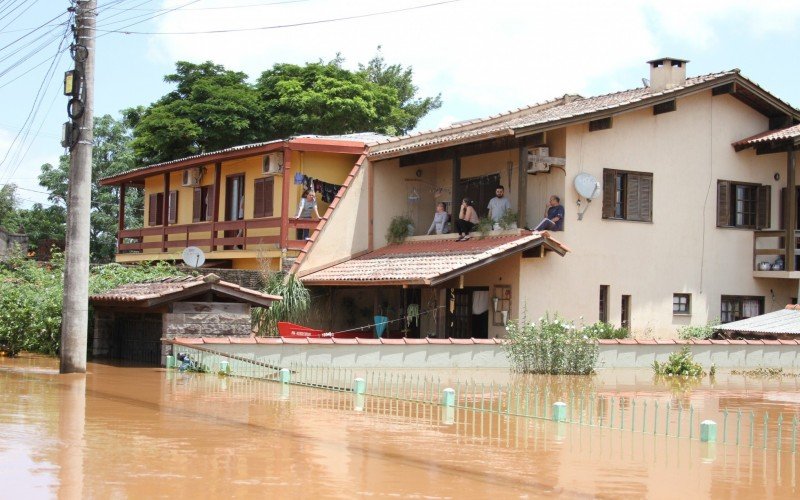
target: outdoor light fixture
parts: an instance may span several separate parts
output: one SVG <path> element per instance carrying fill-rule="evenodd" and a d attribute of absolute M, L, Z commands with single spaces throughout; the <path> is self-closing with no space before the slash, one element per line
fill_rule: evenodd
<path fill-rule="evenodd" d="M 77 70 L 70 70 L 65 72 L 64 77 L 64 86 L 63 91 L 64 95 L 69 96 L 78 97 L 80 94 L 80 79 L 81 81 L 80 74 Z"/>

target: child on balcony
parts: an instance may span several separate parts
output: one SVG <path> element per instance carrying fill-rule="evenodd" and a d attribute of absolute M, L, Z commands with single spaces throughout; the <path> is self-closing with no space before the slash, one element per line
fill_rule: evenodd
<path fill-rule="evenodd" d="M 303 194 L 299 204 L 298 212 L 295 218 L 302 219 L 312 219 L 312 212 L 315 214 L 317 219 L 321 218 L 318 212 L 317 204 L 314 190 L 308 189 L 303 192 Z M 305 240 L 309 238 L 310 230 L 306 228 L 299 228 L 297 231 L 297 240 Z"/>

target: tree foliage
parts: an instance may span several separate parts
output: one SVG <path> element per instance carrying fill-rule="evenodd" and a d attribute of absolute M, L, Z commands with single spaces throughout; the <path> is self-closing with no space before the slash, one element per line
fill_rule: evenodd
<path fill-rule="evenodd" d="M 119 188 L 115 186 L 100 186 L 99 179 L 129 170 L 136 165 L 132 147 L 130 130 L 122 121 L 116 120 L 108 114 L 95 119 L 92 169 L 90 229 L 90 249 L 92 262 L 109 262 L 114 258 L 119 209 Z M 44 221 L 38 216 L 44 211 L 58 212 L 58 217 L 66 223 L 64 208 L 67 199 L 70 161 L 68 155 L 62 155 L 58 167 L 48 164 L 42 165 L 38 182 L 50 192 L 49 200 L 55 203 L 58 208 L 41 209 L 37 213 L 29 215 L 28 224 L 23 224 L 28 234 L 39 234 L 45 232 L 40 224 Z M 143 199 L 140 191 L 131 189 L 126 192 L 126 227 L 137 227 L 142 224 L 143 212 Z M 61 229 L 57 234 L 54 228 L 47 228 L 61 237 L 65 230 Z"/>
<path fill-rule="evenodd" d="M 254 83 L 249 83 L 245 73 L 228 70 L 210 61 L 198 64 L 181 61 L 176 64 L 176 72 L 165 77 L 166 82 L 175 83 L 175 89 L 148 107 L 131 108 L 123 112 L 127 123 L 134 129 L 133 147 L 140 164 L 151 164 L 248 143 L 284 138 L 300 134 L 328 135 L 370 131 L 388 134 L 405 133 L 414 127 L 423 116 L 442 105 L 440 96 L 423 98 L 417 97 L 418 88 L 413 84 L 413 70 L 398 64 L 387 65 L 379 51 L 372 60 L 355 71 L 344 68 L 342 58 L 299 65 L 280 63 L 263 72 Z"/>

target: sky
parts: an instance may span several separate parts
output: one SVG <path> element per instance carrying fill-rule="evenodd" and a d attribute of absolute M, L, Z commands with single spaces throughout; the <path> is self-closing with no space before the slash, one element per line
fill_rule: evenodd
<path fill-rule="evenodd" d="M 688 59 L 688 76 L 739 68 L 744 76 L 796 107 L 800 107 L 800 66 L 796 50 L 800 47 L 800 2 L 793 0 L 624 0 L 609 2 L 593 0 L 562 0 L 558 2 L 503 0 L 130 0 L 98 0 L 95 116 L 109 114 L 119 119 L 121 109 L 153 102 L 173 88 L 162 79 L 174 70 L 175 61 L 212 62 L 247 74 L 254 80 L 273 64 L 329 61 L 340 53 L 351 70 L 372 58 L 379 47 L 387 63 L 412 66 L 421 97 L 441 94 L 443 106 L 421 120 L 417 130 L 428 130 L 461 120 L 488 116 L 570 93 L 590 96 L 639 87 L 648 75 L 646 61 L 665 56 Z M 23 208 L 48 199 L 36 180 L 42 164 L 59 162 L 61 125 L 66 119 L 67 98 L 61 95 L 63 74 L 72 64 L 67 51 L 57 58 L 58 46 L 66 32 L 68 0 L 0 0 L 0 184 L 14 183 Z"/>

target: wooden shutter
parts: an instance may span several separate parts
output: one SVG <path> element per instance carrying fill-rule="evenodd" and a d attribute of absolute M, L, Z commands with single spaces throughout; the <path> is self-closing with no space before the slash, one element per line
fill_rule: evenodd
<path fill-rule="evenodd" d="M 266 182 L 266 178 L 258 178 L 254 180 L 254 210 L 253 217 L 257 218 L 266 217 L 265 212 L 264 187 Z"/>
<path fill-rule="evenodd" d="M 158 221 L 157 217 L 158 211 L 158 194 L 150 194 L 148 200 L 148 209 L 149 213 L 148 218 L 148 222 L 149 226 L 154 226 L 158 225 Z"/>
<path fill-rule="evenodd" d="M 653 200 L 653 179 L 652 175 L 641 175 L 639 179 L 639 207 L 640 219 L 641 221 L 652 222 Z"/>
<path fill-rule="evenodd" d="M 163 225 L 164 221 L 164 197 L 163 193 L 158 193 L 156 196 L 156 203 L 157 207 L 156 214 L 156 225 Z"/>
<path fill-rule="evenodd" d="M 264 217 L 272 217 L 274 214 L 273 206 L 274 204 L 274 176 L 269 178 L 265 179 L 263 193 L 263 197 Z"/>
<path fill-rule="evenodd" d="M 211 185 L 204 189 L 205 193 L 205 201 L 204 199 L 205 207 L 205 216 L 203 220 L 208 221 L 215 221 L 218 219 L 215 210 L 216 202 L 215 193 L 215 186 Z"/>
<path fill-rule="evenodd" d="M 177 210 L 178 196 L 178 192 L 174 190 L 169 192 L 168 215 L 168 221 L 171 225 L 177 223 Z"/>
<path fill-rule="evenodd" d="M 718 180 L 717 207 L 717 227 L 727 227 L 731 225 L 731 185 L 730 181 Z"/>
<path fill-rule="evenodd" d="M 613 218 L 614 214 L 615 186 L 614 180 L 615 178 L 615 170 L 605 169 L 603 171 L 603 194 L 602 219 Z"/>
<path fill-rule="evenodd" d="M 641 178 L 638 174 L 628 173 L 626 176 L 626 181 L 625 220 L 638 221 L 642 220 L 641 216 L 640 197 L 640 190 Z"/>
<path fill-rule="evenodd" d="M 202 188 L 196 187 L 193 192 L 193 209 L 192 222 L 200 222 L 202 219 Z"/>
<path fill-rule="evenodd" d="M 761 229 L 770 227 L 771 215 L 771 186 L 767 185 L 762 185 L 757 188 L 757 219 L 756 224 L 758 229 Z"/>

